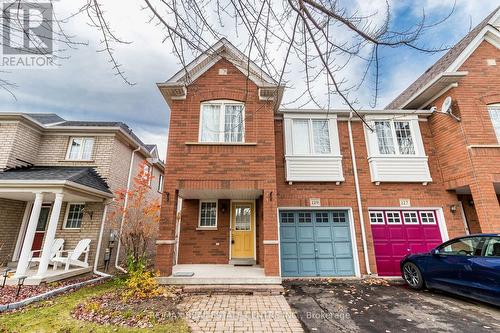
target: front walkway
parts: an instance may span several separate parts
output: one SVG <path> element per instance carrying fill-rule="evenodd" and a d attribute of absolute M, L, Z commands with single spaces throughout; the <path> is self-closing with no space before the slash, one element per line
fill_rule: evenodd
<path fill-rule="evenodd" d="M 191 328 L 194 333 L 199 332 L 303 332 L 301 325 L 294 313 L 283 296 L 217 295 L 200 295 L 188 297 L 181 303 L 180 308 L 185 311 L 186 319 Z"/>

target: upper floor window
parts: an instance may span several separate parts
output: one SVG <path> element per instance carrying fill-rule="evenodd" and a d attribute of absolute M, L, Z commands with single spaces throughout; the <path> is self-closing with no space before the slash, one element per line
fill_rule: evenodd
<path fill-rule="evenodd" d="M 393 121 L 385 120 L 383 121 L 374 121 L 377 138 L 378 148 L 380 154 L 389 155 L 415 155 L 415 148 L 410 123 L 409 121 Z"/>
<path fill-rule="evenodd" d="M 153 176 L 152 171 L 152 167 L 151 165 L 146 163 L 144 166 L 143 175 L 143 179 L 148 181 L 148 184 L 151 185 L 151 181 Z"/>
<path fill-rule="evenodd" d="M 71 137 L 67 153 L 66 159 L 71 160 L 91 160 L 92 156 L 92 152 L 94 143 L 94 137 Z"/>
<path fill-rule="evenodd" d="M 293 155 L 312 155 L 331 154 L 331 140 L 329 126 L 329 120 L 325 119 L 293 119 L 292 126 L 292 151 Z"/>
<path fill-rule="evenodd" d="M 200 128 L 199 139 L 200 142 L 237 142 L 244 142 L 244 103 L 233 101 L 213 101 L 211 102 L 206 102 L 201 104 Z"/>
<path fill-rule="evenodd" d="M 489 105 L 488 108 L 491 120 L 497 137 L 498 142 L 500 143 L 500 104 L 492 104 L 494 105 Z"/>

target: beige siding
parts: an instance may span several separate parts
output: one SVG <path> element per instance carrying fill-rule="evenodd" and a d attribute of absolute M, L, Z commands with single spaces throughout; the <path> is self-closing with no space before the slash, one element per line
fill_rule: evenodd
<path fill-rule="evenodd" d="M 0 169 L 3 169 L 9 166 L 9 160 L 14 142 L 16 134 L 18 123 L 16 122 L 0 122 L 0 131 L 1 135 L 0 146 Z"/>
<path fill-rule="evenodd" d="M 103 178 L 108 179 L 110 176 L 110 168 L 112 159 L 114 143 L 115 139 L 114 135 L 98 136 L 93 136 L 91 133 L 84 135 L 94 137 L 95 139 L 91 161 L 74 161 L 66 160 L 66 155 L 68 148 L 69 142 L 71 135 L 44 135 L 42 139 L 36 164 L 40 166 L 82 166 L 95 167 L 98 172 Z M 76 136 L 82 136 L 77 134 Z"/>
<path fill-rule="evenodd" d="M 26 203 L 22 201 L 4 199 L 0 198 L 0 267 L 10 261 L 11 261 L 24 213 Z"/>
<path fill-rule="evenodd" d="M 26 165 L 22 162 L 27 162 L 31 164 L 35 164 L 39 149 L 40 145 L 41 137 L 42 137 L 40 132 L 20 122 L 17 128 L 16 135 L 12 151 L 11 160 L 12 165 Z"/>

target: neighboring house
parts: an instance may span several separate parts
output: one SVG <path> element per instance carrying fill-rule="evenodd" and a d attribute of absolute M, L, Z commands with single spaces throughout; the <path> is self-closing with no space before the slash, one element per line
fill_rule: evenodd
<path fill-rule="evenodd" d="M 386 109 L 360 111 L 368 127 L 348 110 L 279 109 L 283 88 L 224 38 L 168 80 L 157 85 L 171 110 L 160 235 L 157 241 L 157 266 L 165 282 L 174 281 L 173 271 L 187 275 L 201 264 L 249 265 L 263 266 L 265 275 L 278 277 L 353 276 L 374 273 L 383 276 L 399 276 L 399 261 L 406 253 L 426 251 L 445 240 L 471 231 L 500 232 L 500 219 L 497 195 L 500 191 L 500 148 L 494 129 L 500 132 L 499 96 L 498 37 L 498 10 L 483 23 L 443 58 L 462 59 L 463 64 L 453 69 L 461 80 L 456 88 L 446 71 L 447 65 L 439 66 L 418 85 L 431 90 L 418 102 L 407 102 L 423 94 L 417 86 Z M 439 94 L 452 95 L 458 106 L 462 123 L 428 108 L 442 100 Z M 474 199 L 462 205 L 470 187 Z M 484 38 L 477 48 L 469 46 L 479 38 Z M 478 229 L 473 228 L 474 205 Z M 206 283 L 223 283 L 209 278 Z M 435 86 L 432 82 L 448 82 Z M 442 91 L 452 83 L 451 90 Z M 228 270 L 226 277 L 235 276 Z M 214 271 L 222 266 L 212 266 Z"/>
<path fill-rule="evenodd" d="M 26 283 L 33 284 L 56 280 L 96 269 L 102 269 L 104 265 L 104 255 L 107 248 L 111 246 L 110 268 L 114 268 L 118 241 L 110 242 L 109 238 L 112 233 L 116 234 L 118 230 L 111 230 L 109 224 L 103 226 L 106 216 L 106 206 L 112 201 L 115 190 L 126 189 L 139 170 L 139 164 L 146 160 L 152 175 L 151 194 L 153 198 L 161 198 L 164 168 L 158 156 L 156 145 L 145 145 L 125 123 L 115 122 L 68 121 L 55 114 L 29 113 L 11 113 L 1 112 L 0 117 L 0 133 L 2 140 L 0 144 L 0 260 L 16 270 L 16 276 L 29 275 Z M 82 239 L 90 239 L 89 252 L 81 254 L 80 261 L 87 259 L 87 263 L 69 267 L 70 271 L 46 269 L 50 253 L 50 245 L 54 243 L 54 239 L 64 239 L 63 250 L 73 250 Z M 33 261 L 41 261 L 39 265 L 33 265 Z"/>

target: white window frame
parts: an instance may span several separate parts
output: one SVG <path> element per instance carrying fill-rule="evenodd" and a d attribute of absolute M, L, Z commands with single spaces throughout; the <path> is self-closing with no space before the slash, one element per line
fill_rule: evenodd
<path fill-rule="evenodd" d="M 151 184 L 153 176 L 153 168 L 151 164 L 147 163 L 145 163 L 144 168 L 144 172 L 143 179 L 144 179 L 148 181 L 148 185 L 151 186 Z"/>
<path fill-rule="evenodd" d="M 370 224 L 373 225 L 385 225 L 385 218 L 384 211 L 371 211 L 369 212 Z M 373 217 L 376 219 L 376 222 L 373 221 L 372 218 Z M 383 219 L 382 220 L 380 223 L 379 219 Z M 373 216 L 374 214 L 376 216 Z"/>
<path fill-rule="evenodd" d="M 409 211 L 403 211 L 403 223 L 406 225 L 419 225 L 419 215 L 417 211 L 411 211 L 407 210 Z M 414 217 L 409 217 L 410 219 L 415 218 L 416 220 L 416 222 L 407 222 L 406 219 L 407 216 L 405 215 L 411 215 L 409 214 L 414 214 Z"/>
<path fill-rule="evenodd" d="M 80 230 L 83 223 L 84 215 L 83 213 L 82 216 L 82 221 L 81 219 L 80 227 L 69 227 L 67 226 L 70 209 L 72 205 L 82 205 L 84 206 L 83 209 L 85 208 L 85 202 L 68 202 L 67 205 L 64 219 L 63 228 L 65 230 Z"/>
<path fill-rule="evenodd" d="M 92 160 L 94 153 L 95 137 L 83 136 L 81 137 L 70 137 L 69 144 L 67 150 L 66 156 L 66 160 L 73 161 L 88 161 Z M 76 139 L 81 139 L 82 141 L 79 152 L 78 153 L 78 158 L 74 159 L 70 159 L 70 155 L 73 142 Z M 90 159 L 83 159 L 83 153 L 84 141 L 86 141 L 87 140 L 91 140 L 92 142 L 92 146 Z"/>
<path fill-rule="evenodd" d="M 239 101 L 231 100 L 211 100 L 200 103 L 199 129 L 198 138 L 198 143 L 217 144 L 238 144 L 245 143 L 245 111 L 246 113 L 245 103 Z M 242 106 L 242 141 L 225 141 L 225 104 L 240 105 Z M 203 107 L 206 105 L 220 105 L 219 124 L 219 141 L 202 141 Z"/>
<path fill-rule="evenodd" d="M 376 116 L 367 116 L 366 119 L 373 131 L 372 131 L 365 126 L 365 133 L 368 141 L 367 148 L 369 153 L 369 157 L 395 157 L 406 158 L 421 157 L 425 156 L 425 151 L 419 125 L 418 115 L 401 115 L 386 116 L 378 115 Z M 395 152 L 394 154 L 384 154 L 380 153 L 378 145 L 378 137 L 375 128 L 375 122 L 389 122 L 391 131 L 393 145 Z M 414 154 L 401 154 L 400 152 L 399 145 L 396 134 L 395 122 L 408 122 L 414 149 Z"/>
<path fill-rule="evenodd" d="M 159 177 L 158 178 L 158 184 L 157 191 L 160 193 L 164 192 L 163 191 L 163 183 L 164 181 L 163 174 L 160 173 Z"/>
<path fill-rule="evenodd" d="M 492 112 L 498 112 L 500 115 L 500 104 L 490 104 L 486 107 L 488 108 L 488 112 L 495 134 L 496 134 L 497 142 L 500 143 L 500 128 L 495 126 L 492 116 Z"/>
<path fill-rule="evenodd" d="M 424 211 L 419 211 L 419 216 L 421 225 L 436 225 L 437 223 L 437 219 L 436 214 L 434 211 L 426 210 L 422 210 Z M 426 222 L 424 223 L 423 219 L 422 214 L 431 214 L 434 221 L 432 223 Z"/>
<path fill-rule="evenodd" d="M 199 210 L 198 223 L 197 230 L 217 230 L 218 220 L 218 200 L 199 200 Z M 201 226 L 201 217 L 202 207 L 202 203 L 215 203 L 215 225 L 213 226 Z"/>
<path fill-rule="evenodd" d="M 315 157 L 341 156 L 337 122 L 337 115 L 333 114 L 304 114 L 288 113 L 284 115 L 284 126 L 285 152 L 286 156 Z M 307 120 L 309 129 L 309 154 L 295 154 L 293 145 L 294 131 L 293 122 L 296 120 Z M 318 153 L 314 152 L 314 140 L 313 127 L 312 122 L 318 120 L 327 121 L 328 126 L 330 149 L 330 153 Z"/>
<path fill-rule="evenodd" d="M 400 211 L 388 210 L 386 211 L 385 212 L 386 224 L 389 225 L 401 225 L 403 222 L 402 218 L 401 213 Z M 393 219 L 395 218 L 394 215 L 397 215 L 399 219 L 399 222 L 394 223 L 394 222 L 389 223 L 389 214 L 393 214 L 392 220 Z"/>

